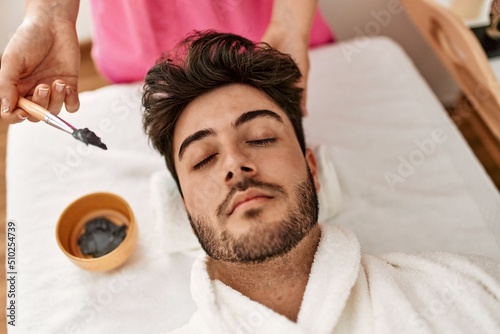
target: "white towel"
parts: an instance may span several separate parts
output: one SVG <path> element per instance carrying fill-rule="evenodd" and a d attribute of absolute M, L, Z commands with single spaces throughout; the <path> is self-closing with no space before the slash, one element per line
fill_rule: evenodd
<path fill-rule="evenodd" d="M 162 237 L 163 248 L 167 253 L 184 252 L 190 252 L 199 250 L 200 246 L 192 230 L 185 211 L 181 198 L 174 180 L 169 171 L 165 169 L 154 173 L 151 177 L 150 183 L 152 204 L 154 217 L 155 228 Z M 314 149 L 318 164 L 319 180 L 321 184 L 320 190 L 318 194 L 319 208 L 319 222 L 326 222 L 332 219 L 339 213 L 341 206 L 341 190 L 333 162 L 329 154 L 327 146 L 319 146 Z"/>
<path fill-rule="evenodd" d="M 191 278 L 191 292 L 198 309 L 188 324 L 173 332 L 178 334 L 183 333 L 287 333 L 291 334 L 368 333 L 497 333 L 500 325 L 500 261 L 481 257 L 470 258 L 446 253 L 427 253 L 420 255 L 397 253 L 380 256 L 361 255 L 358 240 L 351 231 L 329 224 L 321 225 L 322 235 L 313 263 L 309 279 L 303 298 L 297 322 L 293 322 L 281 315 L 241 294 L 218 280 L 211 281 L 206 270 L 205 256 L 201 256 L 194 262 Z"/>

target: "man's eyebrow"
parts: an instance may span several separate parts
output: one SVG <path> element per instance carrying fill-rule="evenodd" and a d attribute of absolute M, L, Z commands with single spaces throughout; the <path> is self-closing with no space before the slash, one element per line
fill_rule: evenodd
<path fill-rule="evenodd" d="M 260 109 L 258 110 L 254 110 L 246 112 L 242 114 L 238 117 L 234 123 L 234 127 L 236 128 L 245 123 L 257 118 L 264 117 L 268 117 L 276 120 L 282 123 L 283 123 L 283 119 L 276 113 L 272 111 L 265 109 Z"/>
<path fill-rule="evenodd" d="M 271 118 L 283 123 L 283 119 L 276 113 L 272 111 L 265 109 L 259 109 L 246 112 L 240 115 L 235 121 L 233 125 L 236 128 L 243 124 L 248 122 L 257 118 L 266 117 Z M 180 161 L 184 153 L 189 145 L 196 141 L 198 141 L 209 136 L 213 136 L 217 134 L 214 129 L 204 129 L 196 132 L 187 137 L 182 143 L 179 149 L 178 157 Z"/>
<path fill-rule="evenodd" d="M 179 160 L 181 160 L 184 153 L 188 146 L 194 142 L 202 139 L 209 136 L 213 136 L 217 133 L 212 129 L 204 129 L 196 132 L 187 137 L 182 143 L 179 149 L 179 153 L 178 154 Z"/>

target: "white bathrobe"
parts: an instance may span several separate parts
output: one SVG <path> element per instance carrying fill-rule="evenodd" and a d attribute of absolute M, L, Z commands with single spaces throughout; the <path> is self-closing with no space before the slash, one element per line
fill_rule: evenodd
<path fill-rule="evenodd" d="M 396 253 L 379 256 L 361 255 L 358 240 L 351 231 L 330 225 L 321 225 L 322 235 L 314 260 L 297 321 L 293 322 L 263 305 L 251 300 L 237 291 L 217 280 L 211 281 L 206 271 L 205 256 L 197 259 L 193 265 L 191 281 L 191 291 L 198 308 L 189 323 L 173 333 L 211 333 L 215 334 L 232 333 L 281 333 L 285 334 L 360 333 L 500 333 L 500 263 L 496 260 L 479 257 L 468 257 L 445 253 L 428 253 L 416 255 Z"/>

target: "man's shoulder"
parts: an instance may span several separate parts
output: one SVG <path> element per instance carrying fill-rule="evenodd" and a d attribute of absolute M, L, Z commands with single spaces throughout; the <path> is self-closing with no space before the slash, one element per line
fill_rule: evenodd
<path fill-rule="evenodd" d="M 405 272 L 434 273 L 438 272 L 466 276 L 472 276 L 478 278 L 485 278 L 484 275 L 500 280 L 500 259 L 493 258 L 476 255 L 460 254 L 435 251 L 437 252 L 413 253 L 389 253 L 377 255 L 362 255 L 362 264 L 364 268 L 376 267 L 383 267 L 396 274 L 400 274 Z"/>
<path fill-rule="evenodd" d="M 457 326 L 464 329 L 463 332 L 488 332 L 497 327 L 500 317 L 498 310 L 500 306 L 500 263 L 499 259 L 439 252 L 416 254 L 393 253 L 380 255 L 362 255 L 361 267 L 366 279 L 372 306 L 377 313 L 384 313 L 388 319 L 400 318 L 403 332 L 412 332 L 416 328 L 422 329 L 426 328 L 431 332 L 450 332 L 450 328 Z"/>

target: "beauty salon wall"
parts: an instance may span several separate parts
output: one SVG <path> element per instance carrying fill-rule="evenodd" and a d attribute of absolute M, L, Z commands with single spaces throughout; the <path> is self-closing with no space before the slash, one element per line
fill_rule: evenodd
<path fill-rule="evenodd" d="M 345 50 L 346 60 L 352 59 L 367 46 L 365 36 L 387 36 L 398 42 L 405 50 L 441 101 L 446 105 L 452 104 L 457 97 L 458 89 L 439 61 L 409 20 L 398 0 L 319 0 L 319 5 L 322 9 L 326 19 L 334 30 L 337 40 L 343 40 L 357 38 L 359 42 L 359 48 L 355 49 Z M 0 6 L 0 50 L 4 49 L 10 37 L 21 22 L 24 15 L 24 1 L 1 1 Z M 88 41 L 91 37 L 91 33 L 88 0 L 80 0 L 80 13 L 78 18 L 77 25 L 80 41 Z M 213 0 L 228 2 L 241 0 Z"/>
<path fill-rule="evenodd" d="M 319 4 L 326 19 L 333 29 L 337 40 L 358 39 L 359 50 L 345 50 L 346 59 L 355 57 L 357 52 L 362 52 L 363 47 L 366 43 L 365 36 L 386 36 L 391 38 L 403 47 L 405 51 L 411 58 L 420 72 L 431 88 L 445 106 L 451 106 L 456 100 L 459 92 L 458 87 L 420 34 L 413 25 L 398 0 L 319 0 Z"/>

